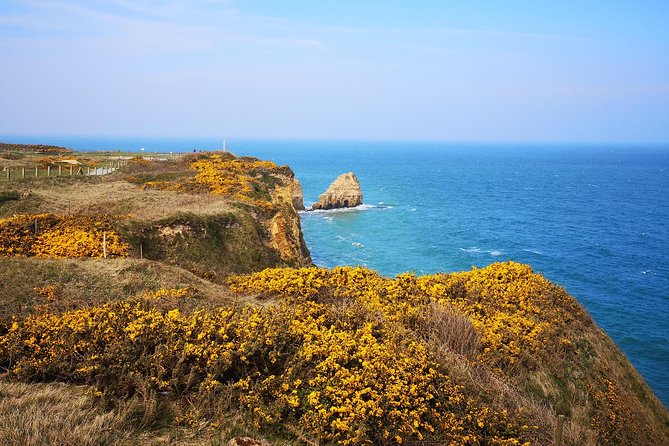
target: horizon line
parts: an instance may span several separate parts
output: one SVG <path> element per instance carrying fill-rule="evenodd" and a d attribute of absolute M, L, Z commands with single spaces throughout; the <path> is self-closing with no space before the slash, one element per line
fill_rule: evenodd
<path fill-rule="evenodd" d="M 0 143 L 27 144 L 47 144 L 43 141 L 25 142 L 4 141 L 9 138 L 62 139 L 77 139 L 84 140 L 89 139 L 93 140 L 97 139 L 128 140 L 137 139 L 161 141 L 171 140 L 178 141 L 186 141 L 190 140 L 199 141 L 207 140 L 212 141 L 216 140 L 232 142 L 237 141 L 277 141 L 294 142 L 369 143 L 414 143 L 437 144 L 519 144 L 556 145 L 560 144 L 571 145 L 624 145 L 669 146 L 669 141 L 619 140 L 551 140 L 529 139 L 456 139 L 434 138 L 394 138 L 354 137 L 332 138 L 328 137 L 270 136 L 235 136 L 205 135 L 201 136 L 187 135 L 178 135 L 161 136 L 148 134 L 144 135 L 107 135 L 103 134 L 93 135 L 59 134 L 19 134 L 0 133 Z"/>

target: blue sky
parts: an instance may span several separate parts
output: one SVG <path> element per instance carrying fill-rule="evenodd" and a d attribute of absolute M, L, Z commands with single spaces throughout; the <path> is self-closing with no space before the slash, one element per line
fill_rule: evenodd
<path fill-rule="evenodd" d="M 487 141 L 552 141 L 669 142 L 669 1 L 585 2 L 489 1 L 485 2 L 383 1 L 85 0 L 1 0 L 0 11 L 0 134 L 35 135 L 295 138 Z"/>

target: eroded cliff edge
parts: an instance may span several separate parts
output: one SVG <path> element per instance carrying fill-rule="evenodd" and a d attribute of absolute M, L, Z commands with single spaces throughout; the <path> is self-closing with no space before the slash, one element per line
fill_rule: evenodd
<path fill-rule="evenodd" d="M 248 157 L 237 157 L 228 152 L 191 154 L 172 160 L 153 161 L 138 157 L 113 174 L 102 177 L 81 176 L 28 180 L 12 184 L 18 198 L 0 206 L 0 217 L 11 217 L 6 224 L 19 230 L 37 225 L 38 233 L 25 232 L 24 237 L 11 242 L 21 247 L 21 254 L 28 257 L 38 254 L 33 248 L 24 248 L 43 231 L 57 235 L 76 230 L 91 237 L 101 237 L 103 231 L 93 231 L 96 227 L 115 232 L 127 247 L 122 256 L 159 261 L 178 266 L 210 280 L 221 282 L 230 274 L 251 272 L 274 266 L 306 266 L 312 263 L 302 234 L 298 209 L 303 208 L 301 186 L 290 168 Z M 60 257 L 96 256 L 97 251 L 87 251 L 81 242 L 69 251 L 66 246 L 48 248 L 47 252 L 59 252 Z M 3 253 L 18 252 L 8 245 Z M 15 214 L 19 215 L 15 221 L 10 220 Z"/>

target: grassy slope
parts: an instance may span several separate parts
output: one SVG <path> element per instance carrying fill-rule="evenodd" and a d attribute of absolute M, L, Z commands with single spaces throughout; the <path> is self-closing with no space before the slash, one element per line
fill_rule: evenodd
<path fill-rule="evenodd" d="M 196 276 L 190 272 L 180 268 L 153 261 L 134 259 L 67 259 L 61 260 L 26 258 L 0 258 L 0 295 L 4 297 L 0 303 L 0 318 L 8 318 L 12 315 L 23 315 L 39 302 L 35 289 L 55 285 L 59 288 L 59 311 L 98 305 L 103 303 L 127 298 L 144 292 L 166 289 L 191 287 L 196 289 L 203 303 L 212 304 L 235 301 L 226 288 Z"/>

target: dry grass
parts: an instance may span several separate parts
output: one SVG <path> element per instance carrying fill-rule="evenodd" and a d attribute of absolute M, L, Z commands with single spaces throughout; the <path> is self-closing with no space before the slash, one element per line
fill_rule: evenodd
<path fill-rule="evenodd" d="M 149 446 L 169 445 L 192 446 L 224 446 L 231 438 L 240 437 L 264 438 L 258 431 L 248 427 L 246 420 L 233 416 L 228 416 L 217 423 L 202 424 L 194 427 L 177 427 L 171 424 L 171 402 L 157 400 L 154 396 L 146 398 L 136 397 L 111 408 L 106 408 L 94 395 L 90 387 L 56 383 L 41 384 L 9 383 L 0 381 L 0 445 L 5 446 L 106 446 L 136 445 Z M 292 446 L 298 444 L 290 440 L 272 437 L 272 444 L 276 446 Z"/>
<path fill-rule="evenodd" d="M 52 304 L 58 307 L 51 310 L 59 311 L 96 305 L 106 302 L 126 298 L 147 291 L 188 287 L 195 288 L 200 299 L 199 305 L 215 305 L 238 298 L 231 296 L 225 287 L 200 278 L 185 270 L 157 262 L 129 258 L 117 259 L 82 259 L 60 260 L 28 258 L 0 258 L 0 295 L 4 297 L 0 301 L 0 318 L 29 313 L 34 305 L 42 304 L 35 289 L 51 285 L 57 285 L 58 300 Z"/>
<path fill-rule="evenodd" d="M 0 186 L 9 187 L 23 195 L 21 199 L 8 202 L 0 207 L 0 216 L 16 213 L 86 213 L 131 214 L 135 219 L 146 220 L 160 219 L 175 213 L 175 211 L 210 215 L 229 212 L 232 208 L 227 200 L 218 196 L 203 194 L 189 194 L 158 190 L 142 190 L 139 186 L 111 177 L 102 179 L 86 177 L 74 179 L 64 178 L 45 179 L 31 182 L 18 182 Z"/>
<path fill-rule="evenodd" d="M 108 445 L 123 444 L 130 434 L 125 416 L 117 411 L 103 411 L 95 403 L 93 396 L 84 388 L 61 384 L 38 384 L 0 383 L 0 443 L 6 446 L 73 445 Z"/>
<path fill-rule="evenodd" d="M 480 337 L 475 331 L 470 319 L 452 307 L 435 302 L 432 302 L 429 307 L 429 314 L 426 319 L 428 323 L 421 327 L 421 332 L 431 344 L 433 344 L 437 350 L 445 350 L 457 353 L 468 359 L 474 359 L 481 348 Z"/>
<path fill-rule="evenodd" d="M 657 398 L 644 380 L 625 355 L 613 341 L 600 330 L 599 332 L 593 331 L 586 332 L 585 335 L 597 353 L 595 361 L 601 369 L 605 370 L 607 377 L 621 384 L 617 388 L 619 395 L 619 412 L 634 420 L 634 425 L 637 431 L 638 438 L 643 438 L 646 444 L 669 444 L 669 413 L 666 408 Z"/>
<path fill-rule="evenodd" d="M 191 176 L 195 174 L 180 157 L 178 161 L 150 162 L 129 165 L 118 171 L 104 176 L 68 175 L 45 178 L 34 178 L 28 174 L 26 178 L 8 182 L 0 180 L 0 192 L 12 190 L 22 195 L 22 199 L 10 203 L 0 204 L 0 217 L 18 213 L 86 213 L 131 214 L 137 219 L 151 220 L 160 219 L 172 214 L 176 211 L 210 215 L 230 211 L 229 201 L 223 197 L 206 194 L 191 194 L 141 188 L 142 181 L 132 185 L 132 179 L 142 178 L 151 179 L 165 175 L 172 177 Z M 109 157 L 98 154 L 85 153 L 85 155 L 99 161 Z"/>

